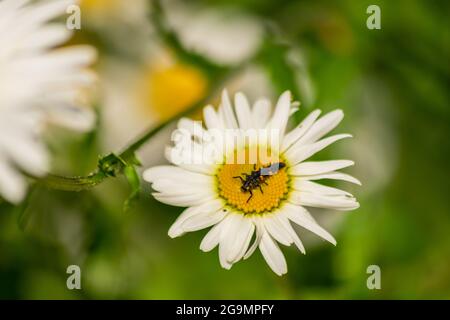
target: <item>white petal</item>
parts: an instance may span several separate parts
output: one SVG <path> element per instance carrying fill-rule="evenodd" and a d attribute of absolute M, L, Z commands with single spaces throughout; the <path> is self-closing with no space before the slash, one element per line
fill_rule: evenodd
<path fill-rule="evenodd" d="M 190 172 L 202 174 L 207 175 L 212 175 L 215 170 L 215 166 L 216 154 L 203 152 L 202 150 L 207 150 L 197 143 L 192 142 L 190 147 L 173 147 L 167 146 L 164 151 L 166 159 L 170 162 Z"/>
<path fill-rule="evenodd" d="M 291 205 L 287 203 L 283 208 L 286 215 L 290 220 L 308 230 L 314 233 L 333 244 L 336 245 L 336 241 L 333 236 L 311 219 L 308 211 L 300 206 Z"/>
<path fill-rule="evenodd" d="M 270 117 L 271 111 L 271 104 L 269 100 L 267 99 L 260 99 L 255 102 L 252 110 L 252 114 L 253 124 L 254 124 L 256 129 L 260 129 L 265 128 Z"/>
<path fill-rule="evenodd" d="M 299 237 L 295 231 L 292 227 L 288 219 L 285 215 L 286 214 L 281 214 L 277 215 L 277 218 L 283 226 L 286 231 L 291 237 L 294 243 L 300 251 L 304 254 L 306 254 L 305 248 L 302 242 Z"/>
<path fill-rule="evenodd" d="M 232 264 L 240 260 L 243 256 L 247 250 L 253 234 L 255 227 L 250 218 L 246 218 L 241 214 L 239 214 L 238 217 L 235 221 L 230 227 L 229 232 L 234 235 L 233 239 L 228 248 L 228 253 L 226 259 Z"/>
<path fill-rule="evenodd" d="M 243 93 L 239 92 L 235 94 L 235 107 L 237 118 L 239 123 L 239 127 L 242 129 L 249 129 L 254 128 L 252 119 L 251 114 L 250 107 L 248 101 L 246 97 Z"/>
<path fill-rule="evenodd" d="M 61 48 L 54 50 L 47 54 L 46 58 L 49 60 L 44 60 L 49 63 L 51 68 L 58 70 L 61 72 L 66 72 L 63 70 L 77 70 L 81 67 L 85 67 L 90 65 L 95 61 L 97 57 L 97 53 L 95 49 L 88 45 L 76 45 L 78 46 L 73 46 Z"/>
<path fill-rule="evenodd" d="M 211 181 L 211 177 L 207 175 L 202 174 L 193 172 L 174 166 L 163 165 L 165 166 L 158 166 L 148 169 L 144 171 L 143 176 L 144 180 L 151 183 L 159 179 L 166 179 L 174 181 L 181 181 L 189 183 L 197 183 L 202 184 Z"/>
<path fill-rule="evenodd" d="M 16 204 L 23 200 L 25 196 L 27 186 L 24 177 L 8 164 L 5 160 L 0 158 L 0 196 L 11 202 Z"/>
<path fill-rule="evenodd" d="M 238 127 L 236 119 L 233 110 L 228 94 L 226 90 L 224 90 L 222 94 L 222 103 L 218 111 L 222 114 L 225 125 L 226 128 L 233 129 L 237 129 Z"/>
<path fill-rule="evenodd" d="M 323 208 L 328 208 L 337 210 L 341 210 L 345 211 L 352 210 L 359 208 L 359 204 L 354 197 L 346 196 L 333 196 L 327 195 L 317 194 L 306 192 L 292 191 L 290 197 L 288 201 L 294 204 L 299 205 L 314 207 Z"/>
<path fill-rule="evenodd" d="M 214 109 L 210 104 L 203 109 L 203 115 L 206 127 L 209 129 L 221 129 L 225 128 L 223 123 Z"/>
<path fill-rule="evenodd" d="M 210 213 L 209 212 L 196 214 L 188 218 L 182 223 L 181 228 L 186 232 L 191 232 L 196 231 L 207 228 L 218 223 L 223 220 L 228 213 L 227 209 L 221 209 L 217 211 Z"/>
<path fill-rule="evenodd" d="M 289 246 L 290 246 L 293 241 L 290 236 L 286 231 L 283 226 L 280 222 L 276 217 L 276 213 L 272 216 L 267 216 L 263 218 L 265 228 L 274 239 L 284 245 Z"/>
<path fill-rule="evenodd" d="M 282 151 L 286 150 L 299 139 L 303 136 L 312 125 L 316 119 L 317 119 L 321 112 L 320 110 L 314 110 L 294 129 L 284 136 L 282 144 Z"/>
<path fill-rule="evenodd" d="M 338 134 L 321 140 L 312 144 L 305 145 L 300 147 L 296 148 L 294 146 L 287 150 L 285 154 L 292 166 L 293 165 L 297 164 L 310 157 L 321 150 L 325 148 L 329 145 L 339 140 L 346 138 L 353 137 L 349 134 Z"/>
<path fill-rule="evenodd" d="M 205 181 L 210 180 L 215 168 L 214 159 L 208 155 L 203 156 L 199 150 L 189 150 L 182 146 L 178 146 L 174 147 L 166 146 L 164 152 L 167 160 L 174 164 L 177 169 L 176 174 L 187 182 L 192 181 Z M 176 172 L 172 170 L 174 172 L 168 176 L 175 177 L 172 175 Z"/>
<path fill-rule="evenodd" d="M 330 173 L 316 175 L 304 176 L 300 177 L 300 179 L 305 180 L 314 180 L 329 179 L 340 180 L 350 182 L 361 186 L 361 182 L 357 179 L 350 175 L 344 173 L 338 172 L 328 172 Z"/>
<path fill-rule="evenodd" d="M 219 238 L 219 260 L 222 267 L 228 270 L 232 267 L 232 263 L 230 263 L 227 259 L 228 254 L 229 250 L 229 244 L 233 239 L 234 235 L 229 232 L 230 226 L 236 218 L 236 214 L 229 214 L 222 222 L 221 232 Z"/>
<path fill-rule="evenodd" d="M 191 134 L 194 137 L 201 141 L 202 141 L 206 138 L 209 138 L 209 134 L 207 130 L 206 130 L 202 127 L 201 122 L 192 120 L 188 118 L 181 118 L 178 122 L 177 127 L 180 129 L 185 130 Z"/>
<path fill-rule="evenodd" d="M 64 42 L 69 39 L 72 33 L 64 26 L 57 24 L 48 24 L 47 26 L 43 27 L 31 34 L 31 36 L 26 38 L 27 40 L 23 48 L 25 50 L 31 50 L 39 48 L 50 48 L 58 45 Z"/>
<path fill-rule="evenodd" d="M 324 136 L 336 127 L 340 122 L 343 118 L 344 115 L 342 110 L 338 109 L 328 113 L 315 122 L 310 128 L 302 137 L 298 142 L 302 144 L 307 144 L 315 142 Z"/>
<path fill-rule="evenodd" d="M 262 237 L 263 233 L 266 232 L 262 223 L 260 217 L 254 217 L 252 220 L 255 226 L 256 230 L 256 237 L 253 243 L 244 255 L 244 259 L 246 259 L 250 257 L 254 252 L 259 245 L 260 242 Z"/>
<path fill-rule="evenodd" d="M 219 243 L 220 239 L 220 235 L 222 226 L 222 221 L 211 228 L 210 230 L 205 236 L 202 241 L 200 245 L 200 249 L 205 252 L 208 252 L 214 249 Z"/>
<path fill-rule="evenodd" d="M 348 167 L 354 165 L 354 162 L 350 160 L 332 160 L 330 161 L 319 161 L 303 162 L 291 167 L 289 173 L 296 176 L 300 176 L 321 174 L 326 173 Z"/>
<path fill-rule="evenodd" d="M 184 207 L 195 206 L 200 205 L 207 202 L 218 198 L 212 191 L 210 194 L 199 193 L 184 195 L 171 195 L 160 193 L 152 193 L 153 197 L 159 201 L 168 205 Z"/>
<path fill-rule="evenodd" d="M 93 110 L 86 108 L 82 108 L 67 104 L 65 105 L 61 103 L 56 106 L 52 108 L 48 108 L 49 114 L 49 121 L 58 125 L 63 126 L 70 129 L 82 132 L 88 131 L 92 129 L 95 123 L 96 116 Z"/>
<path fill-rule="evenodd" d="M 44 146 L 31 135 L 27 136 L 26 132 L 18 132 L 13 135 L 4 136 L 0 136 L 0 149 L 8 155 L 14 163 L 18 165 L 27 172 L 37 176 L 41 176 L 45 174 L 48 169 L 49 161 L 47 151 Z"/>
<path fill-rule="evenodd" d="M 30 1 L 31 0 L 5 0 L 1 2 L 0 3 L 0 12 L 5 12 L 15 10 L 21 7 Z"/>
<path fill-rule="evenodd" d="M 269 129 L 279 130 L 279 135 L 281 139 L 284 135 L 288 121 L 291 104 L 291 95 L 290 91 L 285 91 L 280 97 L 277 103 L 272 119 L 269 121 L 268 128 Z"/>
<path fill-rule="evenodd" d="M 85 45 L 80 45 L 76 46 L 73 46 L 57 49 L 50 51 L 44 55 L 37 55 L 31 56 L 26 59 L 15 60 L 14 66 L 18 71 L 30 73 L 30 74 L 39 73 L 41 77 L 39 81 L 58 78 L 60 76 L 66 76 L 68 72 L 79 72 L 80 68 L 85 68 L 94 62 L 96 58 L 96 51 L 92 47 Z"/>
<path fill-rule="evenodd" d="M 230 249 L 233 242 L 235 235 L 236 237 L 236 232 L 242 222 L 243 216 L 242 214 L 233 212 L 231 213 L 230 213 L 226 220 L 226 224 L 224 221 L 224 227 L 222 228 L 222 232 L 221 236 L 220 245 L 228 251 Z M 227 239 L 229 240 L 224 240 Z"/>
<path fill-rule="evenodd" d="M 223 207 L 223 203 L 218 200 L 212 200 L 214 201 L 207 202 L 201 205 L 193 207 L 190 207 L 184 210 L 172 225 L 168 231 L 168 235 L 173 238 L 183 235 L 185 232 L 182 227 L 182 224 L 188 219 L 193 216 L 204 213 L 211 213 L 215 212 L 219 210 Z"/>
<path fill-rule="evenodd" d="M 75 2 L 72 0 L 63 0 L 59 1 L 51 1 L 41 2 L 36 4 L 32 6 L 27 6 L 28 19 L 26 19 L 28 24 L 36 24 L 45 22 L 64 14 L 66 9 L 69 5 Z"/>
<path fill-rule="evenodd" d="M 289 113 L 289 117 L 293 115 L 294 114 L 299 111 L 300 102 L 296 101 L 292 102 L 291 103 L 291 108 Z"/>
<path fill-rule="evenodd" d="M 210 184 L 201 184 L 185 183 L 181 181 L 177 181 L 165 179 L 158 179 L 152 184 L 152 188 L 156 191 L 163 193 L 167 195 L 187 195 L 195 193 L 211 194 L 214 187 L 212 183 Z"/>
<path fill-rule="evenodd" d="M 292 185 L 294 189 L 301 192 L 305 192 L 313 194 L 323 195 L 338 196 L 345 196 L 354 197 L 350 193 L 336 188 L 325 186 L 311 181 L 303 180 L 300 178 L 295 178 Z"/>
<path fill-rule="evenodd" d="M 276 243 L 272 239 L 267 232 L 264 232 L 262 236 L 261 241 L 259 245 L 260 250 L 264 258 L 270 267 L 276 274 L 280 276 L 287 273 L 287 266 L 286 261 L 281 251 Z"/>

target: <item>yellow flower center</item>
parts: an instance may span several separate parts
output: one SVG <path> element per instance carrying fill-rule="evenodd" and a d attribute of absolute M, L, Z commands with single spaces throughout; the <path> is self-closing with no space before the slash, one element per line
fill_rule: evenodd
<path fill-rule="evenodd" d="M 281 201 L 285 198 L 289 188 L 289 176 L 284 167 L 277 170 L 273 171 L 271 175 L 261 175 L 260 169 L 280 162 L 281 160 L 270 162 L 262 163 L 258 160 L 256 164 L 252 164 L 247 161 L 243 164 L 227 163 L 223 165 L 218 171 L 217 175 L 219 192 L 222 198 L 226 200 L 227 204 L 246 214 L 262 213 L 270 211 L 280 205 Z"/>

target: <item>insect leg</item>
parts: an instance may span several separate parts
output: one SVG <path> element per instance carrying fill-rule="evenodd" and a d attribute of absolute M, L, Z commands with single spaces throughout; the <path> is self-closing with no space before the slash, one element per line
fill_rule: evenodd
<path fill-rule="evenodd" d="M 247 204 L 253 196 L 252 190 L 249 190 L 250 195 L 248 199 L 247 200 Z"/>
<path fill-rule="evenodd" d="M 259 189 L 261 192 L 261 194 L 264 194 L 262 189 L 261 185 L 259 185 Z"/>
<path fill-rule="evenodd" d="M 232 178 L 238 178 L 242 181 L 240 182 L 245 182 L 245 180 L 240 176 L 235 176 Z"/>

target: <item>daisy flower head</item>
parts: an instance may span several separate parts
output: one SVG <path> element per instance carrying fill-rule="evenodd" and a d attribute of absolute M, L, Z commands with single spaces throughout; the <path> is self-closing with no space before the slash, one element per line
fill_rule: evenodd
<path fill-rule="evenodd" d="M 306 161 L 312 156 L 329 145 L 351 135 L 339 134 L 325 137 L 343 118 L 342 110 L 335 110 L 321 117 L 319 110 L 312 111 L 295 129 L 287 132 L 288 119 L 297 109 L 298 103 L 291 103 L 291 92 L 282 93 L 273 111 L 268 99 L 259 99 L 251 106 L 244 94 L 236 93 L 233 104 L 225 90 L 217 112 L 211 105 L 204 108 L 205 127 L 189 119 L 181 119 L 172 137 L 175 145 L 167 148 L 166 156 L 173 165 L 159 166 L 148 169 L 144 172 L 144 179 L 152 184 L 154 197 L 163 203 L 186 208 L 169 230 L 169 237 L 178 237 L 185 233 L 212 227 L 201 242 L 200 249 L 207 252 L 218 246 L 220 265 L 229 270 L 235 262 L 248 258 L 258 248 L 272 270 L 279 275 L 287 273 L 287 265 L 278 243 L 288 246 L 293 244 L 304 254 L 305 249 L 293 226 L 298 225 L 336 245 L 336 239 L 317 223 L 306 207 L 329 208 L 339 210 L 352 210 L 360 207 L 355 198 L 348 192 L 319 184 L 316 180 L 327 179 L 341 180 L 360 184 L 356 178 L 337 170 L 353 165 L 350 160 Z"/>
<path fill-rule="evenodd" d="M 0 196 L 11 202 L 16 203 L 22 200 L 25 194 L 27 184 L 23 172 L 38 176 L 45 174 L 49 165 L 48 154 L 40 136 L 46 124 L 51 122 L 78 130 L 86 130 L 91 128 L 94 119 L 92 111 L 83 106 L 86 102 L 86 90 L 95 80 L 94 74 L 85 68 L 94 61 L 95 52 L 91 47 L 83 46 L 55 49 L 70 39 L 71 33 L 64 24 L 51 21 L 66 14 L 67 9 L 74 1 L 56 0 L 31 2 L 27 0 L 1 0 L 0 5 L 0 179 Z"/>

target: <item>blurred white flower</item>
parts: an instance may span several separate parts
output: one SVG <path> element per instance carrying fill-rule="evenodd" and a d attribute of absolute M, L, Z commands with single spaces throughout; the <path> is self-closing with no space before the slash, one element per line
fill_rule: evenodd
<path fill-rule="evenodd" d="M 102 101 L 101 115 L 102 119 L 102 142 L 106 151 L 120 149 L 145 130 L 180 113 L 201 99 L 206 95 L 208 86 L 208 79 L 199 69 L 181 62 L 167 51 L 153 43 L 152 47 L 142 53 L 146 58 L 141 62 L 125 62 L 121 60 L 112 58 L 104 59 L 99 69 L 102 79 L 101 97 Z M 169 137 L 170 131 L 163 130 L 166 134 L 160 143 L 156 143 L 154 138 L 138 152 L 141 160 L 145 163 L 160 163 L 163 158 L 164 145 Z"/>
<path fill-rule="evenodd" d="M 226 65 L 232 65 L 237 64 L 251 57 L 259 47 L 262 41 L 264 31 L 261 23 L 257 18 L 234 10 L 222 8 L 221 9 L 205 8 L 189 5 L 180 1 L 163 1 L 168 23 L 178 35 L 182 43 L 187 49 L 197 53 L 206 57 L 217 64 Z"/>
<path fill-rule="evenodd" d="M 48 170 L 49 162 L 47 150 L 40 138 L 41 133 L 47 123 L 51 122 L 78 130 L 86 130 L 92 127 L 94 116 L 92 111 L 81 106 L 85 103 L 82 90 L 89 88 L 96 76 L 85 68 L 95 59 L 95 50 L 86 46 L 53 49 L 69 39 L 71 34 L 62 23 L 50 22 L 65 13 L 67 8 L 73 1 L 56 0 L 31 3 L 27 0 L 5 0 L 0 2 L 0 195 L 11 202 L 16 203 L 22 200 L 26 191 L 26 179 L 23 175 L 23 171 L 36 176 L 43 175 Z"/>

